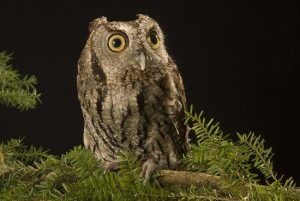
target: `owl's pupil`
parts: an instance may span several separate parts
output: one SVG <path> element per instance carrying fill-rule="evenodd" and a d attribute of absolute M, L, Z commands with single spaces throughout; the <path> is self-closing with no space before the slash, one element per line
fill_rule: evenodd
<path fill-rule="evenodd" d="M 154 32 L 150 34 L 150 39 L 153 44 L 156 45 L 158 42 L 157 34 Z"/>
<path fill-rule="evenodd" d="M 119 39 L 117 38 L 113 40 L 112 43 L 113 47 L 117 48 L 121 46 L 122 41 Z"/>

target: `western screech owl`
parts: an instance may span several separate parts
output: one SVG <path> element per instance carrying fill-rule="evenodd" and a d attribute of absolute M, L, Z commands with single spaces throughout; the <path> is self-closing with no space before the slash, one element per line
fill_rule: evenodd
<path fill-rule="evenodd" d="M 148 178 L 155 169 L 170 168 L 175 168 L 179 160 L 188 149 L 187 128 L 183 122 L 186 99 L 182 79 L 175 64 L 167 52 L 164 43 L 164 36 L 158 24 L 148 16 L 138 14 L 138 20 L 121 22 L 114 21 L 109 23 L 105 17 L 95 19 L 89 26 L 90 35 L 79 59 L 77 81 L 78 95 L 84 118 L 84 144 L 95 153 L 96 157 L 103 161 L 108 170 L 116 169 L 119 161 L 116 157 L 117 151 L 124 150 L 136 156 L 143 164 L 142 176 Z"/>

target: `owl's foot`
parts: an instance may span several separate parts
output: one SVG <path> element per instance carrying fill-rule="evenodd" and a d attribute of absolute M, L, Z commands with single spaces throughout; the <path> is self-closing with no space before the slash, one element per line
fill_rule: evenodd
<path fill-rule="evenodd" d="M 140 176 L 145 178 L 146 180 L 147 181 L 148 181 L 153 172 L 158 168 L 158 165 L 151 159 L 149 159 L 145 162 L 144 163 L 142 167 L 142 171 Z"/>
<path fill-rule="evenodd" d="M 105 162 L 104 165 L 104 169 L 107 171 L 115 171 L 119 170 L 120 165 L 122 161 L 123 160 L 116 159 L 114 160 L 109 162 Z"/>

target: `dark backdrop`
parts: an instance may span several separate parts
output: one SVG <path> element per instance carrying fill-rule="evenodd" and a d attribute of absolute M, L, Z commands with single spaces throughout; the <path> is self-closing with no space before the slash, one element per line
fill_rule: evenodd
<path fill-rule="evenodd" d="M 32 111 L 22 112 L 0 106 L 0 141 L 15 137 L 26 136 L 25 142 L 50 149 L 52 153 L 59 154 L 64 152 L 75 145 L 82 144 L 83 121 L 77 96 L 76 87 L 77 60 L 89 34 L 87 28 L 90 21 L 101 16 L 107 16 L 109 20 L 133 20 L 136 13 L 145 13 L 157 20 L 166 34 L 169 52 L 178 64 L 184 80 L 189 104 L 193 104 L 196 111 L 204 110 L 206 118 L 214 117 L 220 122 L 224 131 L 229 133 L 253 131 L 257 134 L 261 134 L 267 141 L 267 146 L 272 146 L 275 153 L 275 167 L 278 172 L 294 178 L 300 184 L 300 165 L 299 102 L 299 80 L 300 36 L 296 31 L 299 26 L 299 5 L 273 1 L 267 4 L 262 1 L 234 1 L 210 0 L 190 2 L 186 1 L 167 1 L 117 0 L 72 2 L 36 1 L 2 1 L 0 5 L 0 51 L 4 50 L 14 53 L 13 65 L 23 74 L 35 74 L 39 79 L 38 89 L 42 94 L 42 104 Z"/>

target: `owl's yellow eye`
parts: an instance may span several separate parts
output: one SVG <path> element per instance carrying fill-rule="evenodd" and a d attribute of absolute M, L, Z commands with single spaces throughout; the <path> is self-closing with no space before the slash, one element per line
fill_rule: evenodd
<path fill-rule="evenodd" d="M 147 41 L 152 48 L 155 49 L 159 48 L 160 46 L 160 40 L 158 35 L 156 31 L 152 31 L 148 34 L 147 39 Z"/>
<path fill-rule="evenodd" d="M 110 36 L 108 40 L 108 45 L 109 49 L 115 52 L 119 52 L 123 50 L 125 47 L 126 43 L 126 39 L 122 35 L 118 34 L 114 34 Z"/>

